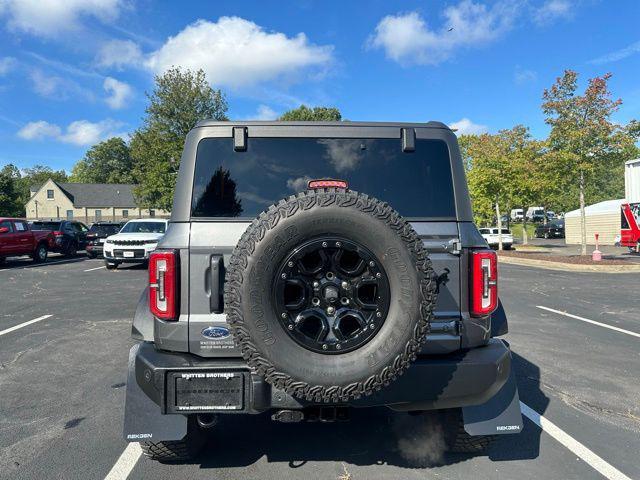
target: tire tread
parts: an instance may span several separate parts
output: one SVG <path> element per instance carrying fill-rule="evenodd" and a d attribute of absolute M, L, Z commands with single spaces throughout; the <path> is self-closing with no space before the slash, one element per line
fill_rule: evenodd
<path fill-rule="evenodd" d="M 316 402 L 333 402 L 346 401 L 373 394 L 403 374 L 417 355 L 428 334 L 436 298 L 436 276 L 423 243 L 411 225 L 386 203 L 364 194 L 353 191 L 332 188 L 298 193 L 273 205 L 259 215 L 244 232 L 234 250 L 226 273 L 224 291 L 224 308 L 233 335 L 240 347 L 242 354 L 248 365 L 275 387 L 293 396 Z M 376 218 L 398 233 L 414 259 L 416 267 L 421 274 L 420 297 L 420 317 L 416 322 L 412 336 L 400 353 L 387 364 L 379 367 L 376 373 L 361 381 L 342 386 L 312 385 L 302 380 L 293 378 L 285 372 L 277 371 L 271 361 L 260 353 L 244 325 L 242 309 L 241 287 L 249 256 L 254 252 L 256 244 L 262 240 L 266 232 L 274 228 L 282 218 L 288 218 L 300 212 L 315 208 L 323 208 L 334 205 L 343 208 L 355 208 Z"/>

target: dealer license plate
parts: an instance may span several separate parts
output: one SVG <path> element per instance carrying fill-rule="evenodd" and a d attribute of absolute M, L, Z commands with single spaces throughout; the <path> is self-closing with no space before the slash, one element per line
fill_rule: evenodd
<path fill-rule="evenodd" d="M 134 252 L 132 251 L 124 251 L 123 254 L 124 257 L 127 258 L 133 258 L 134 256 Z"/>
<path fill-rule="evenodd" d="M 175 374 L 175 411 L 225 411 L 242 410 L 244 393 L 244 378 L 241 373 L 233 372 L 200 372 L 196 373 L 185 373 Z"/>

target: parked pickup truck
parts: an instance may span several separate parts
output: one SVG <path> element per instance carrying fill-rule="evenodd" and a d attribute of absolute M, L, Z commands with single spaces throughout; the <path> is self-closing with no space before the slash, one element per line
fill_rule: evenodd
<path fill-rule="evenodd" d="M 38 263 L 46 261 L 48 255 L 48 251 L 54 247 L 54 237 L 52 233 L 48 231 L 31 230 L 25 220 L 14 218 L 4 218 L 0 217 L 0 264 L 4 263 L 5 259 L 9 257 L 27 255 L 31 256 L 34 262 Z"/>

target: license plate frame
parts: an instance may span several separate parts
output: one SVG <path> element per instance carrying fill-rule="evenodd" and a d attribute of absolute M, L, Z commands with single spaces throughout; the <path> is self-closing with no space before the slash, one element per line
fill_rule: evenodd
<path fill-rule="evenodd" d="M 135 256 L 135 252 L 131 251 L 123 251 L 123 257 L 126 258 L 134 258 Z"/>
<path fill-rule="evenodd" d="M 171 372 L 168 384 L 173 394 L 168 403 L 168 409 L 177 413 L 202 412 L 231 412 L 243 410 L 245 394 L 245 375 L 241 372 L 230 372 L 209 371 L 205 372 Z"/>

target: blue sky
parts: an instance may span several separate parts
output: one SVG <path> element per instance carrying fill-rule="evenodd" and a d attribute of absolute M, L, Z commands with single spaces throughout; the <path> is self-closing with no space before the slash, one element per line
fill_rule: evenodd
<path fill-rule="evenodd" d="M 41 163 L 69 171 L 91 144 L 115 134 L 125 137 L 139 126 L 146 103 L 144 92 L 153 89 L 153 76 L 174 64 L 204 69 L 213 85 L 227 92 L 231 119 L 269 119 L 299 104 L 337 106 L 348 120 L 413 121 L 441 120 L 466 132 L 496 131 L 522 122 L 539 138 L 547 132 L 540 109 L 542 91 L 567 67 L 579 71 L 582 85 L 592 76 L 612 72 L 611 90 L 625 101 L 615 120 L 623 122 L 640 117 L 640 2 L 635 0 L 611 2 L 603 0 L 471 0 L 390 2 L 386 1 L 348 2 L 303 0 L 289 3 L 274 1 L 161 2 L 121 0 L 0 0 L 0 166 L 11 162 L 22 168 Z"/>

